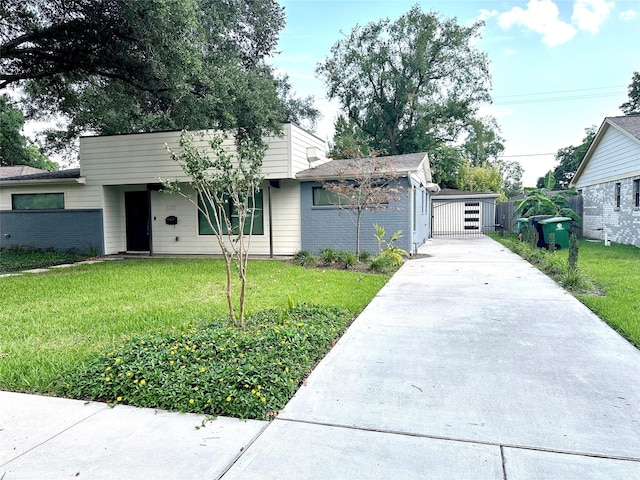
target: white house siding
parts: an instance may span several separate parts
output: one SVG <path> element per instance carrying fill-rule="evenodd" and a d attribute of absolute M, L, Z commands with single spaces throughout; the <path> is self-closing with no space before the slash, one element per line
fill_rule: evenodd
<path fill-rule="evenodd" d="M 634 205 L 633 181 L 640 178 L 639 176 L 587 186 L 581 189 L 583 197 L 583 235 L 588 238 L 604 240 L 606 235 L 609 240 L 617 243 L 630 244 L 640 247 L 640 237 L 638 233 L 640 229 L 640 211 Z M 615 183 L 620 183 L 621 188 L 620 203 L 620 208 L 615 208 Z"/>
<path fill-rule="evenodd" d="M 92 209 L 101 208 L 101 202 L 100 187 L 84 185 L 83 184 L 64 182 L 66 183 L 54 184 L 50 183 L 42 184 L 18 185 L 0 185 L 0 210 L 11 210 L 12 206 L 12 202 L 11 198 L 12 194 L 29 194 L 52 193 L 64 193 L 65 209 Z"/>
<path fill-rule="evenodd" d="M 80 141 L 80 155 L 81 173 L 89 179 L 92 184 L 105 185 L 116 185 L 157 183 L 159 178 L 185 180 L 186 178 L 179 165 L 171 159 L 167 151 L 166 145 L 177 151 L 181 132 L 173 131 L 124 135 L 84 137 Z M 325 147 L 321 140 L 293 125 L 285 124 L 282 136 L 271 137 L 267 138 L 268 148 L 263 161 L 263 175 L 268 179 L 294 178 L 295 172 L 309 167 L 306 157 L 306 146 L 317 146 L 323 151 Z M 207 148 L 206 136 L 204 142 L 196 132 L 194 136 L 196 147 Z M 235 152 L 235 147 L 232 139 L 227 139 L 222 145 L 231 152 Z M 290 155 L 293 155 L 294 168 L 291 167 Z"/>
<path fill-rule="evenodd" d="M 125 212 L 123 187 L 119 186 L 105 186 L 103 189 L 103 216 L 104 220 L 105 254 L 115 254 L 126 250 Z M 128 188 L 135 188 L 135 186 L 131 187 Z"/>
<path fill-rule="evenodd" d="M 153 252 L 159 254 L 221 254 L 215 235 L 200 235 L 198 231 L 198 213 L 196 207 L 187 199 L 177 194 L 166 194 L 154 191 L 151 195 L 151 207 Z M 273 255 L 291 255 L 300 249 L 300 206 L 299 185 L 293 181 L 280 181 L 280 188 L 271 188 L 273 216 Z M 265 183 L 263 200 L 264 214 L 264 235 L 252 235 L 250 255 L 270 255 L 270 249 L 268 199 L 269 190 Z M 176 216 L 178 220 L 177 225 L 167 225 L 165 220 L 167 216 Z M 184 193 L 190 194 L 189 190 L 185 188 Z M 124 229 L 120 237 L 125 238 Z M 124 210 L 121 216 L 124 218 Z"/>
<path fill-rule="evenodd" d="M 603 136 L 576 182 L 576 188 L 581 189 L 588 186 L 640 175 L 640 144 L 632 140 L 626 135 L 609 125 Z"/>

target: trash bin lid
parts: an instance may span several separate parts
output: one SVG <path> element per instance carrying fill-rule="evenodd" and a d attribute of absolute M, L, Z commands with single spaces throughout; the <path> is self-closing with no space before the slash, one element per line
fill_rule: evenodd
<path fill-rule="evenodd" d="M 545 219 L 539 221 L 538 223 L 543 224 L 559 223 L 562 222 L 572 221 L 572 219 L 568 217 L 553 217 Z"/>

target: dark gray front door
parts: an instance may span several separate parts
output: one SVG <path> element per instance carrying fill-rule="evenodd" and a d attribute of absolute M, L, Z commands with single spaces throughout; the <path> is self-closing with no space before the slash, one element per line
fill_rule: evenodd
<path fill-rule="evenodd" d="M 136 191 L 134 192 L 125 192 L 126 229 L 127 247 L 127 251 L 150 251 L 149 232 L 149 210 L 148 193 L 145 191 Z"/>

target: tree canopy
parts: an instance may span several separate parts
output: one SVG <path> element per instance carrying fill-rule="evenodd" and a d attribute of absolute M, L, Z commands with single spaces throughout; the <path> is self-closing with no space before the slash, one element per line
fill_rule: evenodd
<path fill-rule="evenodd" d="M 218 128 L 235 131 L 239 137 L 261 138 L 264 134 L 278 131 L 283 120 L 304 118 L 312 107 L 307 99 L 293 102 L 287 78 L 277 78 L 264 60 L 274 52 L 280 30 L 284 27 L 284 10 L 275 0 L 111 0 L 107 2 L 91 0 L 69 0 L 61 3 L 44 0 L 5 0 L 0 7 L 0 87 L 19 86 L 24 93 L 27 114 L 34 118 L 60 114 L 67 121 L 66 128 L 49 132 L 49 140 L 58 140 L 63 145 L 83 131 L 107 134 L 186 128 Z"/>
<path fill-rule="evenodd" d="M 628 92 L 629 100 L 621 105 L 620 108 L 626 115 L 640 115 L 640 71 L 633 73 L 631 82 L 628 88 Z"/>
<path fill-rule="evenodd" d="M 537 188 L 544 188 L 547 182 L 548 175 L 551 174 L 555 182 L 551 189 L 553 190 L 566 189 L 571 181 L 588 150 L 597 132 L 595 125 L 585 129 L 585 135 L 581 143 L 576 146 L 563 147 L 556 152 L 555 159 L 560 163 L 544 177 L 537 178 Z"/>
<path fill-rule="evenodd" d="M 46 170 L 58 170 L 57 164 L 46 157 L 40 147 L 32 142 L 21 133 L 24 125 L 24 117 L 21 111 L 12 104 L 6 95 L 0 96 L 0 166 L 25 165 Z"/>
<path fill-rule="evenodd" d="M 325 80 L 328 97 L 338 100 L 346 117 L 367 135 L 371 147 L 392 155 L 428 151 L 439 144 L 455 140 L 477 111 L 480 104 L 489 100 L 490 77 L 487 56 L 473 45 L 480 34 L 481 21 L 469 26 L 459 25 L 455 19 L 441 18 L 434 13 L 423 13 L 419 6 L 415 6 L 395 21 L 387 19 L 354 28 L 350 33 L 332 47 L 330 56 L 318 65 L 317 72 Z"/>

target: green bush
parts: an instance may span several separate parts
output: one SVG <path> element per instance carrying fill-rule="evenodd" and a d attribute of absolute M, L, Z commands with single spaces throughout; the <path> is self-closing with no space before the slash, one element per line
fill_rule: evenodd
<path fill-rule="evenodd" d="M 247 325 L 244 330 L 229 328 L 227 320 L 216 321 L 203 327 L 152 334 L 135 338 L 88 362 L 84 367 L 68 372 L 59 379 L 55 393 L 76 398 L 187 412 L 259 419 L 272 418 L 288 401 L 311 369 L 351 321 L 353 317 L 349 311 L 338 308 L 303 304 L 284 311 L 269 310 L 259 312 L 247 318 Z"/>
<path fill-rule="evenodd" d="M 317 262 L 317 258 L 309 251 L 302 250 L 297 252 L 294 256 L 294 260 L 296 264 L 303 267 L 307 267 L 312 266 Z"/>
<path fill-rule="evenodd" d="M 358 257 L 355 253 L 349 252 L 340 252 L 338 255 L 339 261 L 343 264 L 346 269 L 351 269 L 356 265 L 358 261 Z"/>
<path fill-rule="evenodd" d="M 371 262 L 370 269 L 375 272 L 380 273 L 391 273 L 397 270 L 397 265 L 396 260 L 390 255 L 383 253 L 375 257 Z"/>
<path fill-rule="evenodd" d="M 320 251 L 320 257 L 325 264 L 329 265 L 335 263 L 339 258 L 339 254 L 337 250 L 330 248 L 325 248 Z"/>

